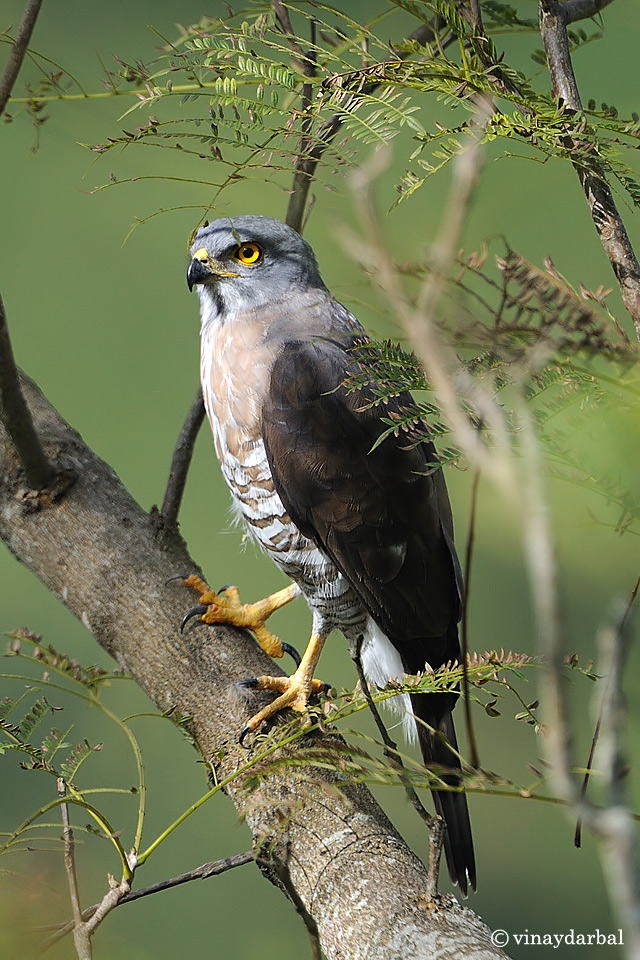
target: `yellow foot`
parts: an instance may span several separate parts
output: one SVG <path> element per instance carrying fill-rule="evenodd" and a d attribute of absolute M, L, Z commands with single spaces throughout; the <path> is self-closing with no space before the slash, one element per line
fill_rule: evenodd
<path fill-rule="evenodd" d="M 330 689 L 330 685 L 313 678 L 313 673 L 321 652 L 325 637 L 317 634 L 313 634 L 300 664 L 292 677 L 277 677 L 263 676 L 243 681 L 239 685 L 254 690 L 268 690 L 281 694 L 250 719 L 240 733 L 239 740 L 241 744 L 249 733 L 254 732 L 262 723 L 288 707 L 300 713 L 305 713 L 310 697 L 321 692 L 327 693 Z"/>
<path fill-rule="evenodd" d="M 199 616 L 201 621 L 208 624 L 227 624 L 248 629 L 253 632 L 261 648 L 271 657 L 280 658 L 286 653 L 292 656 L 298 666 L 301 660 L 297 651 L 291 645 L 284 643 L 265 626 L 267 619 L 276 611 L 299 595 L 301 589 L 293 583 L 287 587 L 261 600 L 251 604 L 242 604 L 237 586 L 229 586 L 219 593 L 213 591 L 198 575 L 193 574 L 183 580 L 183 585 L 194 590 L 199 594 L 199 604 L 188 612 L 183 619 L 181 625 L 181 630 L 192 617 Z"/>

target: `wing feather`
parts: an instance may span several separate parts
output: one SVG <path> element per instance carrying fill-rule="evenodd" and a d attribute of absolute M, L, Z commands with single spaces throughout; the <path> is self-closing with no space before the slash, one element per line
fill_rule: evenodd
<path fill-rule="evenodd" d="M 409 673 L 424 668 L 425 658 L 434 667 L 459 656 L 456 629 L 461 603 L 461 579 L 453 542 L 451 512 L 441 469 L 431 466 L 437 459 L 432 443 L 411 443 L 402 433 L 379 439 L 388 427 L 382 420 L 397 411 L 411 399 L 406 394 L 377 406 L 363 390 L 348 392 L 343 385 L 349 366 L 359 360 L 349 347 L 354 341 L 316 339 L 286 342 L 276 358 L 271 375 L 269 394 L 263 409 L 263 437 L 276 489 L 294 523 L 304 534 L 322 546 L 356 590 L 369 613 L 399 651 Z"/>

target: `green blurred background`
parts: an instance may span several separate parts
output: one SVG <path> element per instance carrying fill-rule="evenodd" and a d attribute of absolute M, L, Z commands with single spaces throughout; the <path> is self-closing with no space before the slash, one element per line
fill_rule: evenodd
<path fill-rule="evenodd" d="M 198 383 L 198 310 L 186 287 L 187 240 L 212 192 L 201 186 L 146 179 L 91 194 L 113 171 L 118 179 L 142 175 L 215 178 L 216 170 L 174 152 L 136 148 L 98 159 L 82 145 L 104 140 L 144 119 L 118 120 L 130 101 L 107 99 L 51 104 L 36 153 L 31 151 L 36 135 L 28 117 L 10 106 L 15 122 L 2 128 L 0 281 L 17 359 L 87 442 L 110 464 L 145 508 L 161 501 L 172 447 Z M 586 834 L 582 851 L 573 849 L 573 825 L 559 807 L 525 800 L 471 797 L 480 889 L 470 904 L 494 928 L 533 933 L 614 931 L 593 838 Z M 288 902 L 249 865 L 222 877 L 177 888 L 114 911 L 97 934 L 95 957 L 166 960 L 182 953 L 231 959 L 309 955 L 305 929 Z M 568 164 L 496 159 L 489 151 L 465 232 L 464 249 L 476 249 L 486 237 L 502 233 L 521 254 L 539 264 L 549 255 L 561 273 L 592 288 L 614 284 L 573 171 Z M 568 652 L 587 660 L 595 651 L 595 635 L 614 599 L 627 597 L 639 572 L 637 540 L 613 533 L 616 510 L 564 483 L 548 485 L 558 543 Z M 204 7 L 192 0 L 113 0 L 110 4 L 45 0 L 31 46 L 79 77 L 87 90 L 101 90 L 101 60 L 113 69 L 113 57 L 150 60 L 159 42 L 149 23 L 165 36 L 176 37 L 174 22 L 193 23 L 204 13 L 223 16 L 226 4 L 213 0 Z M 471 616 L 473 648 L 535 652 L 518 522 L 486 483 L 481 490 Z M 237 582 L 248 599 L 282 585 L 276 569 L 249 546 L 228 519 L 228 503 L 207 430 L 201 431 L 181 517 L 181 530 L 212 585 Z M 32 928 L 70 916 L 60 852 L 25 852 L 0 860 L 0 958 L 10 960 L 28 955 Z M 633 0 L 618 0 L 604 13 L 605 37 L 576 54 L 575 65 L 583 97 L 615 104 L 623 117 L 639 109 L 637 43 L 640 9 Z M 392 323 L 365 276 L 345 254 L 337 233 L 355 218 L 349 188 L 336 176 L 333 192 L 320 188 L 306 235 L 316 249 L 326 283 L 379 335 L 395 335 Z M 4 549 L 0 554 L 0 631 L 26 626 L 83 663 L 109 663 L 89 633 Z M 144 719 L 133 721 L 143 747 L 150 787 L 147 841 L 204 792 L 203 770 L 179 732 L 163 721 Z M 229 802 L 219 797 L 199 811 L 150 861 L 136 881 L 144 885 L 249 847 L 250 837 Z M 527 762 L 537 763 L 541 748 L 530 728 L 513 722 L 517 704 L 509 702 L 499 720 L 477 715 L 483 766 L 527 783 Z M 446 172 L 383 220 L 387 239 L 399 260 L 414 259 L 437 230 L 449 176 Z M 6 830 L 52 796 L 53 784 L 44 774 L 24 772 L 10 753 L 1 759 L 0 829 Z M 133 784 L 134 768 L 124 740 L 85 711 L 72 735 L 107 744 L 84 768 L 93 785 Z M 224 193 L 217 214 L 252 212 L 284 217 L 287 196 L 277 186 L 241 184 Z M 105 841 L 84 838 L 78 853 L 83 906 L 94 902 L 105 889 L 105 871 L 118 869 Z M 637 475 L 637 417 L 621 430 L 611 423 L 606 448 L 593 449 L 594 464 L 605 458 Z M 593 684 L 571 678 L 576 757 L 584 763 L 593 720 L 589 704 Z M 377 795 L 415 851 L 426 856 L 426 837 L 399 791 L 385 790 Z M 460 549 L 466 542 L 471 472 L 448 471 Z M 338 686 L 354 684 L 353 670 L 339 635 L 323 655 L 322 675 Z M 626 674 L 629 705 L 628 754 L 638 761 L 638 656 L 632 650 Z M 123 716 L 149 708 L 134 684 L 122 681 L 107 691 L 108 704 Z M 277 631 L 300 646 L 310 624 L 303 604 L 279 615 Z M 529 53 L 540 41 L 526 36 L 508 40 L 508 58 L 530 71 Z M 129 841 L 135 815 L 132 801 L 109 801 L 107 808 Z M 377 185 L 380 208 L 388 209 L 401 162 Z M 0 5 L 1 27 L 19 22 L 22 3 L 6 0 Z M 397 13 L 381 31 L 396 39 L 413 26 L 409 18 Z M 383 4 L 350 2 L 348 11 L 362 22 Z M 621 203 L 632 240 L 640 247 L 639 219 Z M 179 208 L 151 219 L 127 236 L 133 221 L 170 206 Z M 621 956 L 617 947 L 593 947 L 589 956 Z M 72 956 L 70 942 L 52 949 L 52 960 Z M 536 3 L 521 0 L 515 5 L 524 16 L 535 16 Z M 28 63 L 13 93 L 38 75 Z M 640 806 L 634 766 L 628 788 L 636 809 Z M 15 696 L 17 684 L 0 680 L 0 696 Z M 557 956 L 577 956 L 580 948 L 564 947 Z M 528 955 L 512 943 L 507 949 L 514 958 Z M 615 292 L 610 304 L 624 317 Z"/>

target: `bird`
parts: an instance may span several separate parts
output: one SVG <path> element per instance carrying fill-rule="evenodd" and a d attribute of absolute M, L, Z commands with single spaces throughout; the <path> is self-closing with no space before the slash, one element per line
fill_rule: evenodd
<path fill-rule="evenodd" d="M 250 719 L 240 735 L 241 740 L 287 706 L 304 714 L 310 697 L 329 688 L 313 675 L 326 638 L 337 628 L 360 657 L 367 679 L 378 686 L 461 660 L 458 630 L 463 601 L 463 580 L 454 544 L 452 512 L 441 467 L 425 424 L 419 425 L 419 438 L 388 428 L 411 405 L 411 395 L 402 392 L 381 401 L 375 391 L 375 374 L 363 385 L 351 390 L 344 384 L 350 374 L 370 372 L 369 339 L 356 317 L 331 294 L 321 277 L 313 249 L 297 231 L 279 220 L 254 214 L 225 217 L 201 226 L 193 237 L 187 274 L 188 290 L 196 289 L 200 300 L 202 390 L 217 456 L 235 508 L 251 537 L 268 553 L 291 583 L 257 603 L 242 603 L 236 586 L 215 593 L 195 574 L 184 582 L 200 593 L 200 602 L 183 620 L 197 614 L 206 623 L 226 622 L 252 629 L 261 647 L 275 658 L 296 651 L 270 631 L 265 622 L 274 611 L 303 594 L 312 613 L 312 635 L 292 677 L 250 677 L 243 684 L 250 689 L 274 691 L 278 696 Z M 432 694 L 402 694 L 391 699 L 403 711 L 405 732 L 419 744 L 423 760 L 451 790 L 432 788 L 435 809 L 445 822 L 444 849 L 451 878 L 464 895 L 477 884 L 474 849 L 452 712 L 458 696 L 455 691 Z"/>

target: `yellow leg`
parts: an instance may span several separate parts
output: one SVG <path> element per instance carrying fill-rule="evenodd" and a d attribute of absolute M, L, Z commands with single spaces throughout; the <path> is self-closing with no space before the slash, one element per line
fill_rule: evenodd
<path fill-rule="evenodd" d="M 185 586 L 195 590 L 200 595 L 199 602 L 203 609 L 195 608 L 192 614 L 200 614 L 200 620 L 208 624 L 219 624 L 223 623 L 246 628 L 252 631 L 262 649 L 271 657 L 280 658 L 292 649 L 287 644 L 283 645 L 279 638 L 265 626 L 266 620 L 275 612 L 300 595 L 300 588 L 294 583 L 259 601 L 249 604 L 243 604 L 240 599 L 238 588 L 234 586 L 227 587 L 223 594 L 216 594 L 199 576 L 191 575 L 183 581 Z M 188 614 L 183 623 L 189 618 Z"/>
<path fill-rule="evenodd" d="M 250 733 L 256 730 L 261 723 L 269 719 L 282 710 L 288 707 L 303 714 L 308 705 L 309 698 L 314 694 L 328 691 L 329 686 L 313 677 L 326 637 L 326 636 L 313 633 L 301 661 L 295 673 L 290 677 L 275 677 L 263 676 L 242 682 L 242 686 L 257 690 L 269 690 L 281 693 L 278 697 L 255 715 L 247 722 L 240 735 L 240 743 Z"/>

